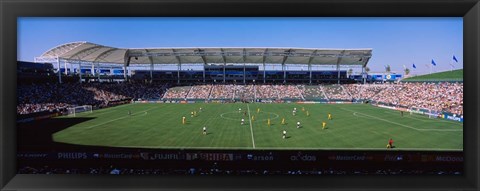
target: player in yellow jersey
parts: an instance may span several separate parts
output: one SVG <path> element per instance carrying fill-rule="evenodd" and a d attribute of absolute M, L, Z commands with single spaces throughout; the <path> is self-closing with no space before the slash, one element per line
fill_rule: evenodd
<path fill-rule="evenodd" d="M 305 109 L 306 108 L 302 107 L 302 111 L 305 111 Z"/>
<path fill-rule="evenodd" d="M 272 125 L 271 124 L 271 121 L 269 117 L 267 121 L 268 126 Z"/>
<path fill-rule="evenodd" d="M 191 117 L 194 117 L 194 112 L 192 110 L 191 115 Z"/>
<path fill-rule="evenodd" d="M 194 116 L 196 116 L 197 115 L 195 110 L 194 112 Z"/>
<path fill-rule="evenodd" d="M 332 116 L 331 113 L 328 113 L 328 120 L 332 120 Z"/>
<path fill-rule="evenodd" d="M 326 127 L 326 122 L 324 120 L 322 123 L 322 129 L 325 129 Z"/>
<path fill-rule="evenodd" d="M 255 120 L 255 116 L 253 115 L 252 117 L 252 121 L 254 121 Z"/>
<path fill-rule="evenodd" d="M 284 125 L 285 125 L 285 118 L 282 118 L 282 120 L 281 124 Z"/>
<path fill-rule="evenodd" d="M 307 118 L 309 115 L 310 117 L 309 111 L 306 111 Z"/>
<path fill-rule="evenodd" d="M 257 108 L 257 113 L 261 112 L 260 111 L 260 108 Z"/>
<path fill-rule="evenodd" d="M 184 115 L 182 118 L 182 124 L 186 124 L 186 117 Z"/>

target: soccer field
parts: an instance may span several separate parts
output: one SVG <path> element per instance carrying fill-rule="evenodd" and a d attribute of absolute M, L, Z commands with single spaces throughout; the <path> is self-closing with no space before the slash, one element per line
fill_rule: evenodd
<path fill-rule="evenodd" d="M 226 149 L 309 149 L 384 150 L 389 139 L 393 138 L 395 150 L 463 150 L 463 123 L 438 119 L 432 119 L 422 115 L 406 113 L 402 117 L 400 112 L 364 104 L 273 104 L 237 103 L 233 104 L 201 103 L 194 104 L 130 104 L 84 113 L 77 114 L 76 118 L 82 117 L 91 119 L 57 132 L 52 135 L 54 141 L 74 144 L 119 147 L 150 148 Z M 283 130 L 287 130 L 287 138 L 283 140 L 282 135 Z M 207 129 L 207 135 L 203 135 L 202 130 L 205 125 Z M 327 120 L 328 112 L 332 114 L 333 120 Z M 182 124 L 182 116 L 187 118 L 187 124 Z M 322 129 L 322 121 L 327 123 L 326 129 Z M 297 110 L 295 117 L 291 113 L 296 106 Z M 297 120 L 301 123 L 301 128 L 296 127 Z M 241 125 L 241 118 L 245 118 L 245 124 Z M 192 117 L 190 113 L 195 111 L 197 115 Z M 268 119 L 272 120 L 270 126 L 266 123 Z M 284 117 L 286 124 L 280 124 Z M 60 118 L 69 118 L 67 115 Z M 204 111 L 199 111 L 200 106 Z M 129 111 L 133 114 L 128 115 Z"/>

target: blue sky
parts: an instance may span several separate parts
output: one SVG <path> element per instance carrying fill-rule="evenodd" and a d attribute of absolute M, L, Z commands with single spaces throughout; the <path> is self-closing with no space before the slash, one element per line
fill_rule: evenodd
<path fill-rule="evenodd" d="M 51 48 L 61 44 L 77 41 L 86 41 L 102 45 L 125 48 L 158 47 L 289 47 L 312 48 L 373 48 L 373 55 L 368 65 L 372 72 L 383 72 L 385 65 L 390 65 L 392 70 L 403 73 L 403 65 L 411 69 L 412 74 L 420 74 L 429 73 L 433 58 L 438 66 L 433 67 L 433 71 L 451 70 L 452 56 L 455 55 L 459 62 L 454 64 L 455 69 L 463 68 L 463 21 L 462 17 L 424 18 L 32 18 L 24 17 L 18 19 L 18 60 L 31 61 L 36 57 Z M 417 69 L 411 68 L 414 62 Z"/>

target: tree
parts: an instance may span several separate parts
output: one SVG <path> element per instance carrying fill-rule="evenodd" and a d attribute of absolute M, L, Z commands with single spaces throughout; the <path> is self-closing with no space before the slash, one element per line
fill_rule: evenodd
<path fill-rule="evenodd" d="M 405 70 L 405 74 L 406 76 L 409 75 L 410 71 L 410 69 L 409 68 L 405 68 L 404 72 Z"/>
<path fill-rule="evenodd" d="M 353 69 L 350 68 L 348 71 L 348 76 L 349 76 L 353 73 Z"/>

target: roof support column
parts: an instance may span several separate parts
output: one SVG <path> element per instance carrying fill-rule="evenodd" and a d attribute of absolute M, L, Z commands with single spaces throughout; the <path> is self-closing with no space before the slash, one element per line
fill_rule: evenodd
<path fill-rule="evenodd" d="M 126 74 L 127 70 L 127 66 L 125 66 L 123 67 L 124 77 L 124 81 L 127 82 L 127 72 Z"/>
<path fill-rule="evenodd" d="M 68 75 L 67 68 L 67 63 L 68 62 L 64 61 L 65 75 L 67 76 Z"/>
<path fill-rule="evenodd" d="M 367 83 L 366 82 L 365 73 L 364 75 L 365 70 L 365 66 L 363 64 L 362 67 L 362 72 L 361 72 L 363 84 Z"/>
<path fill-rule="evenodd" d="M 96 79 L 94 77 L 96 76 L 95 67 L 93 61 L 91 64 L 91 71 L 93 78 L 91 79 Z"/>
<path fill-rule="evenodd" d="M 151 65 L 150 66 L 150 83 L 154 82 L 153 81 L 153 74 L 154 64 L 152 56 L 149 55 L 148 57 Z M 145 49 L 146 54 L 149 54 L 149 50 L 147 49 Z"/>
<path fill-rule="evenodd" d="M 263 78 L 263 83 L 266 83 L 266 66 L 264 61 L 263 66 L 264 73 Z"/>
<path fill-rule="evenodd" d="M 100 83 L 100 72 L 101 74 L 100 65 L 98 61 L 97 63 L 97 68 L 98 72 L 97 73 L 98 80 Z"/>
<path fill-rule="evenodd" d="M 74 67 L 72 63 L 70 62 L 69 61 L 70 69 L 70 73 L 73 77 L 74 75 L 73 70 L 74 72 Z"/>
<path fill-rule="evenodd" d="M 177 84 L 180 84 L 180 76 L 181 64 L 179 61 L 177 69 Z"/>
<path fill-rule="evenodd" d="M 345 51 L 344 49 L 338 57 L 336 65 L 338 74 L 337 80 L 337 84 L 340 84 L 340 67 L 339 65 L 343 56 L 344 56 Z"/>
<path fill-rule="evenodd" d="M 57 56 L 57 62 L 58 70 L 57 74 L 58 72 L 58 78 L 60 85 L 62 82 L 61 75 L 60 64 L 60 60 Z"/>
<path fill-rule="evenodd" d="M 266 66 L 265 61 L 266 63 L 266 58 L 268 50 L 268 49 L 269 48 L 265 49 L 263 56 L 262 63 L 263 61 L 263 68 L 264 72 L 263 79 L 263 83 L 266 83 Z"/>
<path fill-rule="evenodd" d="M 82 83 L 82 79 L 81 68 L 81 63 L 79 60 L 78 65 L 78 72 L 80 83 Z"/>
<path fill-rule="evenodd" d="M 290 54 L 292 50 L 293 49 L 289 49 L 287 54 L 287 52 L 286 51 L 282 62 L 282 69 L 284 73 L 284 80 L 283 82 L 285 85 L 286 81 L 286 76 L 285 63 L 288 58 L 288 57 Z"/>
<path fill-rule="evenodd" d="M 153 81 L 153 72 L 154 66 L 153 61 L 150 66 L 150 83 L 154 82 Z"/>
<path fill-rule="evenodd" d="M 308 65 L 309 75 L 309 84 L 312 84 L 312 68 L 311 64 Z"/>
<path fill-rule="evenodd" d="M 224 62 L 223 69 L 223 82 L 225 85 L 226 79 L 226 70 L 225 72 L 226 64 L 226 59 L 225 54 L 223 49 L 221 47 L 220 51 L 221 49 L 221 54 Z"/>
<path fill-rule="evenodd" d="M 123 69 L 124 73 L 123 71 L 124 75 L 124 82 L 127 82 L 128 78 L 127 80 L 127 66 L 129 66 L 131 60 L 131 56 L 129 56 L 130 53 L 128 49 L 125 53 L 124 58 L 124 64 Z"/>
<path fill-rule="evenodd" d="M 203 64 L 203 80 L 204 84 L 206 81 L 205 72 L 205 68 L 206 64 Z"/>
<path fill-rule="evenodd" d="M 199 49 L 198 48 L 198 53 L 200 54 L 203 61 L 203 83 L 207 82 L 206 81 L 205 72 L 205 66 L 207 65 L 207 61 L 205 56 L 205 52 L 203 50 Z"/>
<path fill-rule="evenodd" d="M 179 57 L 176 53 L 176 50 L 174 49 L 172 49 L 172 51 L 174 54 L 178 62 L 177 73 L 177 84 L 180 84 L 180 74 L 181 66 L 181 62 L 180 55 Z"/>
<path fill-rule="evenodd" d="M 242 69 L 244 69 L 243 74 L 243 83 L 246 84 L 246 62 L 245 64 L 246 60 L 246 50 L 244 47 L 243 52 L 243 64 L 244 68 Z"/>
<path fill-rule="evenodd" d="M 337 64 L 337 72 L 338 74 L 337 81 L 338 79 L 337 84 L 340 84 L 340 70 L 338 62 Z"/>
<path fill-rule="evenodd" d="M 310 72 L 309 76 L 310 74 L 309 79 L 310 79 L 309 82 L 311 85 L 312 81 L 312 67 L 311 63 L 316 55 L 316 54 L 318 50 L 315 50 L 310 56 L 308 64 L 309 72 Z"/>
<path fill-rule="evenodd" d="M 243 67 L 244 65 L 243 70 L 243 83 L 246 84 L 246 66 L 244 62 Z"/>

